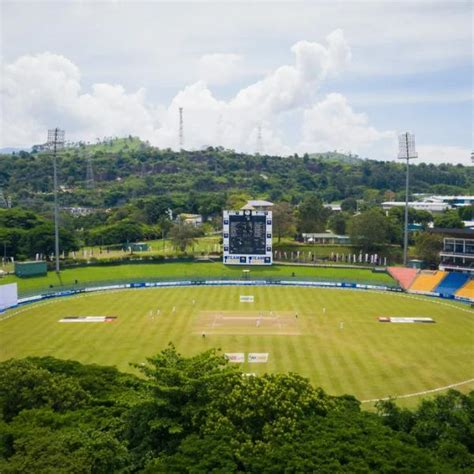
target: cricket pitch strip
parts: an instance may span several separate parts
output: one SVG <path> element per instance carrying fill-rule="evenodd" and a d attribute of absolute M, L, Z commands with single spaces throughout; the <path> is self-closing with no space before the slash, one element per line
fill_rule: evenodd
<path fill-rule="evenodd" d="M 255 335 L 301 335 L 298 318 L 295 313 L 289 312 L 273 311 L 253 311 L 249 312 L 221 311 L 200 311 L 197 317 L 194 326 L 194 332 L 206 334 L 244 335 L 248 334 Z"/>

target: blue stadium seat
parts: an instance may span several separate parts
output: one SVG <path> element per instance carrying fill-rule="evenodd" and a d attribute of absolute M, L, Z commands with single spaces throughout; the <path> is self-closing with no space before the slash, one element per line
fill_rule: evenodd
<path fill-rule="evenodd" d="M 469 278 L 468 274 L 452 272 L 447 275 L 435 289 L 434 291 L 443 295 L 448 296 L 453 295 L 467 282 Z"/>

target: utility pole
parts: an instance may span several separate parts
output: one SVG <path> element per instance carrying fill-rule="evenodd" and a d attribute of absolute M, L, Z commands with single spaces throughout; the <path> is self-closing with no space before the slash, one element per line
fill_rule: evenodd
<path fill-rule="evenodd" d="M 406 160 L 406 182 L 405 211 L 404 234 L 404 246 L 403 263 L 406 267 L 408 259 L 408 211 L 409 189 L 409 161 L 418 157 L 415 148 L 415 135 L 407 132 L 399 135 L 399 150 L 398 159 Z"/>
<path fill-rule="evenodd" d="M 48 130 L 48 145 L 53 154 L 53 175 L 54 197 L 54 215 L 55 237 L 55 270 L 58 276 L 60 272 L 59 255 L 59 218 L 58 195 L 57 163 L 57 150 L 64 148 L 65 131 L 58 128 Z"/>

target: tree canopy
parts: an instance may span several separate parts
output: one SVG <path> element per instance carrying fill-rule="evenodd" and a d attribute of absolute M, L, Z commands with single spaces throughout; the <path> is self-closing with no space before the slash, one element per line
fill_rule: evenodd
<path fill-rule="evenodd" d="M 85 472 L 174 472 L 178 473 L 237 472 L 281 473 L 286 472 L 472 472 L 474 465 L 473 423 L 474 419 L 474 392 L 464 395 L 453 390 L 426 401 L 413 411 L 399 408 L 393 401 L 379 402 L 377 414 L 361 410 L 359 401 L 349 395 L 334 397 L 311 385 L 307 379 L 295 374 L 270 374 L 254 377 L 245 376 L 225 359 L 219 351 L 212 350 L 187 358 L 181 356 L 172 345 L 137 367 L 142 377 L 122 373 L 113 368 L 88 365 L 46 357 L 0 362 L 0 471 L 8 473 Z"/>

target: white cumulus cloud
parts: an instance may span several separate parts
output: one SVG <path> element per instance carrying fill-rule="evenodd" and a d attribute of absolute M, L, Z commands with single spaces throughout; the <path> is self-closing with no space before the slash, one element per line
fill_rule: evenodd
<path fill-rule="evenodd" d="M 334 93 L 318 99 L 318 90 L 322 83 L 343 72 L 351 58 L 350 49 L 341 30 L 335 30 L 327 36 L 324 43 L 300 41 L 291 46 L 294 61 L 277 67 L 259 80 L 243 88 L 227 100 L 218 99 L 210 87 L 230 81 L 241 72 L 243 60 L 241 56 L 234 54 L 205 54 L 199 61 L 200 80 L 185 87 L 175 95 L 169 104 L 151 104 L 144 88 L 129 92 L 120 84 L 96 83 L 86 90 L 82 86 L 80 68 L 66 57 L 48 52 L 35 55 L 25 55 L 2 67 L 1 114 L 0 123 L 1 135 L 0 146 L 28 146 L 45 141 L 47 129 L 57 126 L 65 128 L 69 140 L 93 140 L 98 137 L 136 135 L 160 147 L 178 148 L 178 108 L 184 108 L 184 137 L 186 150 L 218 145 L 240 151 L 255 152 L 260 128 L 264 153 L 284 155 L 332 150 L 349 151 L 374 158 L 391 159 L 396 153 L 396 134 L 392 131 L 379 130 L 371 124 L 366 115 L 354 110 L 343 95 Z M 443 162 L 468 161 L 468 152 L 462 148 L 442 146 L 419 146 L 420 158 L 429 161 Z M 300 129 L 301 137 L 290 142 L 281 123 L 289 117 L 301 117 Z"/>
<path fill-rule="evenodd" d="M 300 148 L 305 151 L 316 150 L 336 150 L 361 154 L 366 154 L 376 150 L 380 153 L 381 148 L 385 146 L 392 148 L 396 134 L 391 131 L 380 131 L 369 124 L 368 118 L 365 114 L 355 112 L 349 104 L 345 97 L 337 93 L 330 93 L 322 100 L 304 111 L 304 115 L 302 128 L 303 138 Z M 381 157 L 374 154 L 375 159 Z"/>
<path fill-rule="evenodd" d="M 471 150 L 462 147 L 456 146 L 432 145 L 423 145 L 417 146 L 418 158 L 417 162 L 427 162 L 439 164 L 444 163 L 454 164 L 461 163 L 465 165 L 471 165 Z"/>
<path fill-rule="evenodd" d="M 225 54 L 214 53 L 204 55 L 200 58 L 198 66 L 199 78 L 203 80 L 208 84 L 217 84 L 219 85 L 228 83 L 241 75 L 243 66 L 242 61 L 243 59 L 241 55 L 231 53 Z"/>
<path fill-rule="evenodd" d="M 321 83 L 329 76 L 340 73 L 350 58 L 350 50 L 346 42 L 342 31 L 336 30 L 326 37 L 326 46 L 315 42 L 301 41 L 295 44 L 291 49 L 295 57 L 294 63 L 281 66 L 277 68 L 262 79 L 240 90 L 234 97 L 227 101 L 219 101 L 205 83 L 201 81 L 187 87 L 176 95 L 162 118 L 162 125 L 156 138 L 156 143 L 161 146 L 176 147 L 177 141 L 176 137 L 178 108 L 183 106 L 185 121 L 185 142 L 187 147 L 197 147 L 210 144 L 216 144 L 245 151 L 255 151 L 258 127 L 261 127 L 265 153 L 291 154 L 291 147 L 284 144 L 284 138 L 277 125 L 278 118 L 280 114 L 299 108 L 312 101 Z"/>
<path fill-rule="evenodd" d="M 1 141 L 3 146 L 23 146 L 44 142 L 47 129 L 56 126 L 65 128 L 70 139 L 87 140 L 108 135 L 139 135 L 145 138 L 152 138 L 156 131 L 156 111 L 146 103 L 145 92 L 142 88 L 134 93 L 127 93 L 122 86 L 109 84 L 94 84 L 90 93 L 81 91 L 80 74 L 78 67 L 65 57 L 47 52 L 34 56 L 24 56 L 3 68 L 2 73 L 3 81 L 1 95 L 2 104 L 1 127 L 2 132 Z"/>

